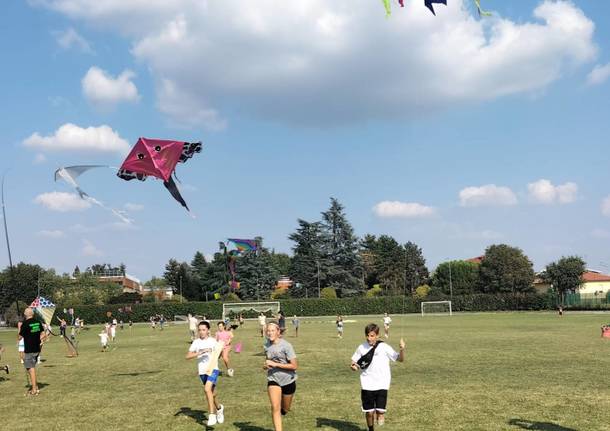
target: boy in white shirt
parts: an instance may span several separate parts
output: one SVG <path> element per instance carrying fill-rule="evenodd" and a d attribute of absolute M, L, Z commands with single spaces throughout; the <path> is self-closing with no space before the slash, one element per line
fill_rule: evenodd
<path fill-rule="evenodd" d="M 389 331 L 392 320 L 389 316 L 387 312 L 383 314 L 385 315 L 384 316 L 383 321 L 385 337 L 386 339 L 389 338 Z"/>
<path fill-rule="evenodd" d="M 108 346 L 108 335 L 106 327 L 105 326 L 101 333 L 97 334 L 100 338 L 101 345 L 102 349 L 102 352 L 105 352 L 107 350 Z"/>
<path fill-rule="evenodd" d="M 365 327 L 366 341 L 358 347 L 352 357 L 351 370 L 360 370 L 362 411 L 366 413 L 366 420 L 369 431 L 374 431 L 375 415 L 379 426 L 383 425 L 386 411 L 387 397 L 391 379 L 390 361 L 404 361 L 405 341 L 401 339 L 399 345 L 400 349 L 398 354 L 390 345 L 379 340 L 379 328 L 377 324 L 371 323 Z"/>
<path fill-rule="evenodd" d="M 209 335 L 210 326 L 207 321 L 201 321 L 198 325 L 198 338 L 193 341 L 185 358 L 190 359 L 197 358 L 199 375 L 200 379 L 204 385 L 204 390 L 208 403 L 209 413 L 207 425 L 212 426 L 218 423 L 224 423 L 224 406 L 217 402 L 216 391 L 216 384 L 218 380 L 219 370 L 217 367 L 207 374 L 211 358 L 211 354 L 216 346 L 217 340 Z"/>

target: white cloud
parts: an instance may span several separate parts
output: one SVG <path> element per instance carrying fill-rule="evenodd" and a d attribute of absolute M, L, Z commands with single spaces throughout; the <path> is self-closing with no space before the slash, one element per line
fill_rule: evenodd
<path fill-rule="evenodd" d="M 94 52 L 91 46 L 87 40 L 82 36 L 73 28 L 69 28 L 64 31 L 54 32 L 56 40 L 60 47 L 67 50 L 73 47 L 78 48 L 81 52 L 89 54 L 93 54 Z"/>
<path fill-rule="evenodd" d="M 90 103 L 101 108 L 111 108 L 121 102 L 127 102 L 136 103 L 140 98 L 136 85 L 130 80 L 136 76 L 132 71 L 126 70 L 122 72 L 119 76 L 115 78 L 102 69 L 94 66 L 89 69 L 81 81 L 83 94 Z"/>
<path fill-rule="evenodd" d="M 493 184 L 489 184 L 478 187 L 469 187 L 462 189 L 459 193 L 460 205 L 464 207 L 491 206 L 503 206 L 516 205 L 518 201 L 516 195 L 510 188 Z"/>
<path fill-rule="evenodd" d="M 83 242 L 82 254 L 85 256 L 94 256 L 98 257 L 103 255 L 104 253 L 100 250 L 92 243 L 88 240 L 84 239 Z"/>
<path fill-rule="evenodd" d="M 62 192 L 50 192 L 41 194 L 35 197 L 34 202 L 41 205 L 50 210 L 59 212 L 82 211 L 91 207 L 91 203 L 88 201 L 80 198 L 77 194 Z"/>
<path fill-rule="evenodd" d="M 131 211 L 133 212 L 137 211 L 141 211 L 144 209 L 144 205 L 140 204 L 130 203 L 126 203 L 124 206 L 124 207 L 127 211 Z"/>
<path fill-rule="evenodd" d="M 572 2 L 546 0 L 534 9 L 532 19 L 513 21 L 499 16 L 483 20 L 471 15 L 470 0 L 456 0 L 438 9 L 436 18 L 420 2 L 408 2 L 387 20 L 378 2 L 352 0 L 288 2 L 275 0 L 244 1 L 146 0 L 36 0 L 40 3 L 67 16 L 125 36 L 132 44 L 134 57 L 148 66 L 157 84 L 157 102 L 159 109 L 179 124 L 217 128 L 223 124 L 223 112 L 238 108 L 240 112 L 274 121 L 319 126 L 392 118 L 400 119 L 516 94 L 538 93 L 578 66 L 592 62 L 598 53 L 594 38 L 595 24 Z"/>
<path fill-rule="evenodd" d="M 60 230 L 42 230 L 37 233 L 39 236 L 53 239 L 57 239 L 61 238 L 65 236 L 64 232 Z"/>
<path fill-rule="evenodd" d="M 71 123 L 66 123 L 57 129 L 53 135 L 47 136 L 42 136 L 36 132 L 22 142 L 24 146 L 43 151 L 78 151 L 104 153 L 118 153 L 122 155 L 127 154 L 130 148 L 129 143 L 120 137 L 119 134 L 106 125 L 95 127 L 82 128 Z"/>
<path fill-rule="evenodd" d="M 602 200 L 601 207 L 602 214 L 606 216 L 610 217 L 610 195 L 608 196 Z"/>
<path fill-rule="evenodd" d="M 418 203 L 414 203 L 395 201 L 383 201 L 376 204 L 373 208 L 374 213 L 378 216 L 384 218 L 421 218 L 430 217 L 436 215 L 436 209 L 432 207 L 426 206 Z"/>
<path fill-rule="evenodd" d="M 604 83 L 610 76 L 610 63 L 603 65 L 596 65 L 592 71 L 589 74 L 587 78 L 587 83 L 590 85 L 598 85 Z"/>
<path fill-rule="evenodd" d="M 565 204 L 574 202 L 576 199 L 578 190 L 578 186 L 572 182 L 568 182 L 562 185 L 554 186 L 548 179 L 541 179 L 533 183 L 529 183 L 527 187 L 530 200 L 535 203 L 546 204 L 552 204 L 556 203 Z"/>

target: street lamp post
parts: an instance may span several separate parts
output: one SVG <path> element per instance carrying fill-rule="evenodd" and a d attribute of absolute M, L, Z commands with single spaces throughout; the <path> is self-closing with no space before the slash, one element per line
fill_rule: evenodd
<path fill-rule="evenodd" d="M 449 282 L 450 292 L 450 296 L 451 302 L 453 298 L 452 283 L 452 273 L 451 266 L 451 262 L 449 259 Z"/>
<path fill-rule="evenodd" d="M 182 289 L 182 276 L 179 277 L 180 293 L 180 300 L 181 304 L 183 302 Z"/>
<path fill-rule="evenodd" d="M 319 262 L 320 261 L 316 260 L 317 270 L 317 275 L 318 293 L 318 297 L 321 298 L 320 280 L 320 269 Z"/>

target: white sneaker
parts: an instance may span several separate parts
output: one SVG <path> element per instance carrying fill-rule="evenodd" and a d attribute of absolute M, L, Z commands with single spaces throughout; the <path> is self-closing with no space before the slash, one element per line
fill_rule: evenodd
<path fill-rule="evenodd" d="M 220 406 L 217 410 L 216 417 L 217 417 L 217 421 L 220 425 L 221 424 L 224 422 L 224 407 L 225 406 L 221 405 Z"/>
<path fill-rule="evenodd" d="M 208 426 L 212 426 L 217 424 L 217 418 L 216 414 L 210 414 L 208 418 L 207 424 Z"/>
<path fill-rule="evenodd" d="M 227 373 L 229 377 L 233 377 L 234 373 L 234 371 L 231 367 L 231 369 L 229 369 L 228 368 Z"/>

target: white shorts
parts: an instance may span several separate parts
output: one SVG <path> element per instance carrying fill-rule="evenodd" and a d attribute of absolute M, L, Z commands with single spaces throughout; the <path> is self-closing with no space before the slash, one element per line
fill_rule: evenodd
<path fill-rule="evenodd" d="M 18 352 L 22 353 L 22 351 L 23 353 L 25 348 L 24 345 L 24 341 L 22 340 L 21 339 L 18 343 Z"/>

